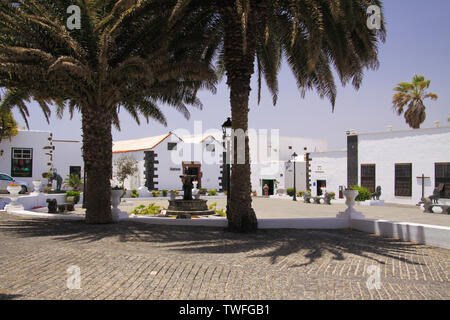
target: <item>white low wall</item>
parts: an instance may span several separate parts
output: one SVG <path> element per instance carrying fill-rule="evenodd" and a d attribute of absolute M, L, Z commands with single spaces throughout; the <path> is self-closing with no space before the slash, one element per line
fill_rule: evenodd
<path fill-rule="evenodd" d="M 395 222 L 384 220 L 362 219 L 353 219 L 351 222 L 351 228 L 357 230 L 395 239 L 399 239 L 404 241 L 413 242 L 450 249 L 450 227 L 437 226 L 411 223 L 407 222 Z"/>
<path fill-rule="evenodd" d="M 258 220 L 258 228 L 261 229 L 342 229 L 349 228 L 350 224 L 348 219 L 328 218 L 310 218 L 278 219 L 263 218 Z"/>
<path fill-rule="evenodd" d="M 25 210 L 29 210 L 35 207 L 41 206 L 43 207 L 47 207 L 48 205 L 46 201 L 48 199 L 56 199 L 58 204 L 59 203 L 65 203 L 65 193 L 61 194 L 44 194 L 42 193 L 38 195 L 30 195 L 20 196 L 17 201 L 19 203 L 23 205 Z M 82 201 L 82 195 L 81 193 L 79 203 L 83 202 Z"/>

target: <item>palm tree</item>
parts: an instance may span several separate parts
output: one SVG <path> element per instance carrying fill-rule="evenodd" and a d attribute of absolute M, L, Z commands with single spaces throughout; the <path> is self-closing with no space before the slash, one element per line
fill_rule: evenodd
<path fill-rule="evenodd" d="M 278 90 L 277 76 L 283 56 L 292 70 L 302 95 L 309 89 L 315 89 L 321 98 L 328 97 L 334 110 L 336 95 L 336 88 L 332 71 L 333 65 L 343 85 L 351 82 L 356 89 L 361 85 L 364 69 L 376 69 L 378 65 L 377 52 L 379 42 L 385 40 L 385 28 L 382 20 L 379 30 L 370 30 L 367 26 L 368 16 L 367 11 L 370 5 L 382 6 L 380 0 L 277 0 L 178 0 L 170 19 L 171 23 L 182 20 L 193 13 L 203 12 L 205 21 L 209 21 L 208 28 L 216 28 L 215 37 L 209 40 L 216 45 L 218 56 L 218 64 L 227 77 L 227 84 L 230 89 L 230 100 L 233 129 L 247 131 L 248 127 L 249 95 L 251 90 L 250 81 L 256 67 L 258 79 L 258 102 L 260 98 L 261 80 L 263 75 L 276 105 Z M 234 143 L 234 162 L 232 166 L 230 201 L 227 215 L 230 229 L 242 232 L 256 230 L 258 221 L 251 205 L 250 165 L 248 139 L 245 140 L 245 163 L 236 164 L 237 144 Z"/>
<path fill-rule="evenodd" d="M 425 121 L 426 117 L 424 101 L 425 99 L 430 98 L 437 101 L 438 97 L 435 93 L 428 93 L 427 90 L 429 88 L 431 81 L 429 80 L 425 80 L 424 76 L 415 75 L 412 82 L 401 82 L 394 90 L 396 93 L 393 98 L 393 109 L 399 116 L 403 114 L 408 125 L 414 129 L 419 129 L 421 124 Z M 407 106 L 407 110 L 405 112 L 405 106 Z"/>
<path fill-rule="evenodd" d="M 67 107 L 71 113 L 80 110 L 82 117 L 83 143 L 83 155 L 88 182 L 85 194 L 87 204 L 86 219 L 88 223 L 111 223 L 110 189 L 110 179 L 112 175 L 112 124 L 119 126 L 118 111 L 124 108 L 138 120 L 140 113 L 147 119 L 152 118 L 165 124 L 165 118 L 158 104 L 163 103 L 174 107 L 189 116 L 187 105 L 202 106 L 196 95 L 200 88 L 215 89 L 216 76 L 205 53 L 208 49 L 208 41 L 198 36 L 196 19 L 186 20 L 181 23 L 168 25 L 168 18 L 172 9 L 171 4 L 163 0 L 32 0 L 22 1 L 19 7 L 11 5 L 11 0 L 0 0 L 0 87 L 9 88 L 10 101 L 21 102 L 13 96 L 25 92 L 36 100 L 49 101 L 57 105 L 59 113 Z M 78 5 L 81 11 L 81 29 L 66 29 L 67 9 L 72 4 Z"/>

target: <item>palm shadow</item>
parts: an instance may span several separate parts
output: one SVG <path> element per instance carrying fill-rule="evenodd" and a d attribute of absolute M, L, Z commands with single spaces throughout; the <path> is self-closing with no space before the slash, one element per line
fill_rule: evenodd
<path fill-rule="evenodd" d="M 261 230 L 248 234 L 233 233 L 221 228 L 152 225 L 150 224 L 126 221 L 114 224 L 100 225 L 90 225 L 82 221 L 71 221 L 40 219 L 0 219 L 0 232 L 15 236 L 32 238 L 37 237 L 47 237 L 55 241 L 94 243 L 107 239 L 114 238 L 120 243 L 129 243 L 144 244 L 149 247 L 156 246 L 171 251 L 196 254 L 228 254 L 245 253 L 247 258 L 268 257 L 272 264 L 276 264 L 279 260 L 292 255 L 302 255 L 307 261 L 290 267 L 299 267 L 311 264 L 328 253 L 332 255 L 332 260 L 345 260 L 346 255 L 351 254 L 367 258 L 381 264 L 385 263 L 381 257 L 395 259 L 409 264 L 422 265 L 416 261 L 412 261 L 406 257 L 414 256 L 419 245 L 381 237 L 357 231 L 345 230 L 299 230 L 293 229 Z"/>

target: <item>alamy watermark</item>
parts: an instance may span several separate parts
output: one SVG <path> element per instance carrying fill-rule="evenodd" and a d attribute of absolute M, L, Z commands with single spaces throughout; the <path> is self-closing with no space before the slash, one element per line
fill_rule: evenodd
<path fill-rule="evenodd" d="M 369 277 L 367 281 L 366 280 L 366 285 L 369 290 L 377 289 L 377 290 L 381 289 L 381 271 L 379 266 L 375 265 L 369 265 L 365 272 L 369 274 Z"/>
<path fill-rule="evenodd" d="M 81 289 L 81 268 L 75 265 L 72 265 L 68 267 L 66 271 L 68 275 L 68 277 L 66 281 L 67 288 L 71 290 L 76 290 Z"/>
<path fill-rule="evenodd" d="M 372 5 L 367 8 L 367 12 L 366 13 L 370 15 L 367 20 L 367 27 L 371 30 L 380 30 L 381 28 L 381 23 L 382 19 L 381 14 L 381 8 L 376 5 Z"/>

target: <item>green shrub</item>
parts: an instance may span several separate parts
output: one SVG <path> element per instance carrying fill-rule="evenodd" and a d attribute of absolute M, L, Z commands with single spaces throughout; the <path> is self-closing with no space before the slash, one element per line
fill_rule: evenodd
<path fill-rule="evenodd" d="M 215 196 L 219 193 L 217 193 L 217 189 L 210 189 L 208 192 L 208 196 Z"/>
<path fill-rule="evenodd" d="M 217 202 L 216 202 L 212 203 L 212 204 L 208 206 L 209 210 L 214 210 L 216 216 L 226 217 L 226 213 L 224 209 L 218 209 L 216 208 L 217 204 Z"/>
<path fill-rule="evenodd" d="M 153 197 L 159 197 L 161 193 L 161 192 L 156 190 L 152 190 L 152 193 Z"/>
<path fill-rule="evenodd" d="M 167 197 L 168 195 L 168 190 L 164 189 L 162 191 L 162 195 L 163 197 Z"/>
<path fill-rule="evenodd" d="M 150 203 L 147 208 L 143 205 L 140 205 L 135 208 L 131 213 L 137 215 L 155 215 L 159 213 L 160 211 L 165 209 L 164 207 L 158 206 L 154 203 Z"/>
<path fill-rule="evenodd" d="M 121 199 L 126 195 L 127 191 L 127 190 L 128 189 L 124 188 L 121 196 L 120 197 Z M 111 190 L 119 190 L 122 188 L 116 189 L 112 188 L 114 189 Z"/>
<path fill-rule="evenodd" d="M 371 192 L 367 189 L 363 187 L 358 186 L 354 186 L 349 189 L 360 191 L 359 192 L 359 193 L 355 200 L 359 202 L 361 202 L 372 199 L 371 198 Z"/>
<path fill-rule="evenodd" d="M 330 198 L 334 200 L 336 196 L 335 192 L 330 192 L 331 196 L 332 197 Z"/>
<path fill-rule="evenodd" d="M 170 190 L 176 195 L 174 196 L 178 196 L 179 194 L 179 190 Z"/>
<path fill-rule="evenodd" d="M 206 195 L 207 193 L 207 188 L 200 188 L 199 190 L 199 194 L 202 195 Z"/>
<path fill-rule="evenodd" d="M 294 196 L 294 188 L 288 188 L 286 191 L 289 196 Z"/>
<path fill-rule="evenodd" d="M 136 189 L 132 189 L 132 191 L 130 193 L 130 197 L 133 198 L 138 198 L 139 196 L 139 195 Z"/>
<path fill-rule="evenodd" d="M 72 196 L 76 198 L 75 199 L 74 203 L 77 204 L 79 202 L 80 198 L 80 192 L 76 191 L 66 191 L 65 199 L 67 200 L 67 198 Z"/>

